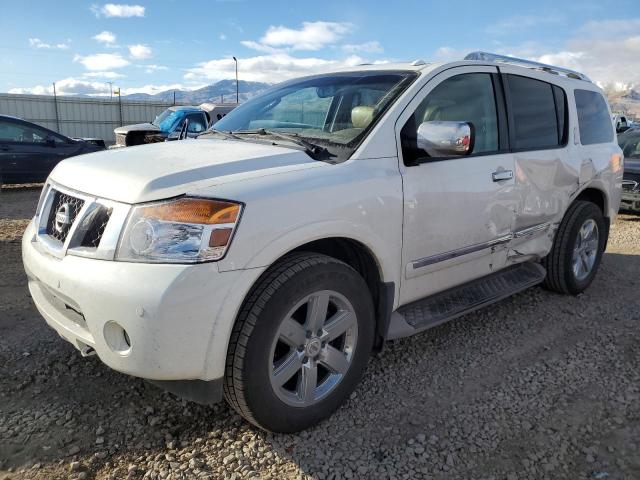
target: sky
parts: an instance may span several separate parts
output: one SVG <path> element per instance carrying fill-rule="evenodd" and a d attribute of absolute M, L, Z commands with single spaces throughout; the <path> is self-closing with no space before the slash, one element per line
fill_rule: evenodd
<path fill-rule="evenodd" d="M 640 84 L 640 0 L 598 0 L 474 1 L 388 0 L 342 1 L 164 0 L 135 0 L 130 3 L 110 3 L 73 0 L 22 0 L 0 0 L 0 92 L 50 94 L 55 81 L 58 94 L 110 95 L 110 88 L 121 88 L 123 95 L 138 92 L 152 93 L 172 89 L 195 89 L 236 75 L 233 56 L 237 57 L 240 79 L 273 83 L 290 78 L 363 63 L 416 60 L 443 61 L 462 59 L 469 51 L 482 50 L 527 58 L 583 71 L 602 86 L 611 85 L 620 89 Z"/>

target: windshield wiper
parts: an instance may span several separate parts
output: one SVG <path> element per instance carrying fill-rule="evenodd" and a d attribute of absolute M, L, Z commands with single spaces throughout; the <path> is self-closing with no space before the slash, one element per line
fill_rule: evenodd
<path fill-rule="evenodd" d="M 267 136 L 271 136 L 285 140 L 295 144 L 303 148 L 304 151 L 311 157 L 316 160 L 329 160 L 336 155 L 330 153 L 328 149 L 322 146 L 315 144 L 304 139 L 298 133 L 281 133 L 276 131 L 260 128 L 255 130 L 245 130 L 233 132 L 233 134 L 251 134 Z"/>
<path fill-rule="evenodd" d="M 228 138 L 231 138 L 241 140 L 246 140 L 241 137 L 237 135 L 232 132 L 228 132 L 219 130 L 212 128 L 211 128 L 198 135 L 196 138 L 198 138 L 208 134 L 216 134 L 223 135 Z"/>

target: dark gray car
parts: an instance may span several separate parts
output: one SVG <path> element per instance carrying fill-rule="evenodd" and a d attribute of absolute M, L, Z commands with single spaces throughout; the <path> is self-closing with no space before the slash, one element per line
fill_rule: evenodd
<path fill-rule="evenodd" d="M 625 163 L 621 204 L 621 210 L 627 210 L 640 213 L 640 127 L 629 129 L 618 135 L 618 142 L 620 147 L 623 151 Z"/>
<path fill-rule="evenodd" d="M 104 149 L 104 141 L 96 139 L 73 139 L 60 134 L 30 122 L 13 117 L 0 115 L 0 187 L 3 183 L 10 184 L 15 184 L 43 182 L 58 163 L 66 158 Z"/>

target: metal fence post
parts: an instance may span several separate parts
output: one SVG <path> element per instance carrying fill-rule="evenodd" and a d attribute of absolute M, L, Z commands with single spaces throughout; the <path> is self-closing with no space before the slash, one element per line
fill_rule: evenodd
<path fill-rule="evenodd" d="M 57 102 L 56 85 L 54 81 L 53 84 L 54 103 L 55 115 L 57 132 L 60 133 L 60 122 L 59 117 L 58 106 Z"/>
<path fill-rule="evenodd" d="M 119 111 L 120 122 L 120 126 L 122 126 L 124 125 L 123 120 L 123 114 L 121 96 L 121 91 L 119 88 L 118 93 Z"/>

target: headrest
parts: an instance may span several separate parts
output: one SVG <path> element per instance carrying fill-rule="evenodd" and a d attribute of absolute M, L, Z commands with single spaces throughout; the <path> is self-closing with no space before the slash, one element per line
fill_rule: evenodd
<path fill-rule="evenodd" d="M 354 128 L 365 128 L 371 123 L 373 116 L 374 107 L 364 106 L 357 106 L 352 109 L 351 116 L 351 120 Z"/>

